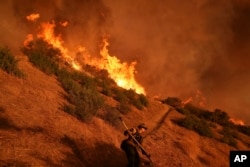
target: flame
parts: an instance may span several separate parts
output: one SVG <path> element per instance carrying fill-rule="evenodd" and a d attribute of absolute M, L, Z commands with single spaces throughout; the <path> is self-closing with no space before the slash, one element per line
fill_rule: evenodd
<path fill-rule="evenodd" d="M 109 77 L 115 81 L 117 85 L 126 89 L 130 89 L 134 90 L 137 94 L 146 94 L 144 88 L 136 82 L 135 77 L 136 70 L 135 69 L 136 62 L 135 61 L 130 64 L 123 62 L 123 63 L 116 57 L 110 55 L 107 48 L 109 44 L 105 38 L 103 41 L 103 45 L 100 51 L 101 58 L 95 58 L 91 57 L 86 48 L 82 46 L 78 48 L 78 52 L 76 53 L 81 53 L 82 57 L 80 58 L 84 59 L 84 63 L 95 66 L 100 69 L 105 69 L 109 73 Z M 56 36 L 55 31 L 56 24 L 53 20 L 52 22 L 45 22 L 41 23 L 40 28 L 41 30 L 36 37 L 42 39 L 53 46 L 54 48 L 59 49 L 62 55 L 63 59 L 67 62 L 76 70 L 83 70 L 80 64 L 78 60 L 75 56 L 70 55 L 68 49 L 64 46 L 64 42 L 60 34 Z M 29 34 L 24 42 L 24 44 L 26 47 L 28 43 L 34 39 L 32 34 Z M 64 27 L 68 25 L 68 21 L 60 22 L 59 21 L 59 25 Z"/>
<path fill-rule="evenodd" d="M 183 101 L 182 102 L 183 105 L 187 105 L 186 104 L 191 102 L 192 100 L 193 102 L 193 98 L 191 97 L 190 96 L 187 100 Z"/>
<path fill-rule="evenodd" d="M 195 104 L 198 104 L 198 106 L 203 107 L 207 106 L 206 105 L 206 99 L 203 95 L 201 91 L 197 89 L 196 92 L 196 93 L 193 98 L 192 96 L 190 97 L 186 100 L 182 101 L 182 104 L 185 105 L 188 103 L 192 103 L 191 102 Z"/>
<path fill-rule="evenodd" d="M 33 13 L 31 14 L 27 16 L 26 15 L 26 19 L 33 22 L 39 18 L 40 18 L 40 14 L 36 13 Z"/>
<path fill-rule="evenodd" d="M 241 119 L 230 118 L 230 120 L 228 121 L 230 121 L 236 125 L 243 125 L 241 126 L 245 125 L 244 121 L 240 120 Z"/>
<path fill-rule="evenodd" d="M 68 25 L 68 21 L 62 21 L 64 22 L 60 22 L 60 25 L 64 27 L 66 27 Z"/>
<path fill-rule="evenodd" d="M 135 61 L 130 64 L 128 64 L 125 62 L 121 63 L 119 59 L 117 57 L 113 56 L 110 55 L 107 48 L 109 45 L 109 44 L 105 38 L 103 41 L 104 44 L 100 52 L 100 56 L 101 55 L 103 59 L 103 63 L 98 65 L 100 68 L 105 69 L 107 70 L 110 76 L 117 84 L 117 85 L 126 89 L 130 89 L 135 90 L 136 93 L 141 94 L 146 94 L 144 88 L 136 82 L 135 77 L 135 67 L 136 63 Z"/>
<path fill-rule="evenodd" d="M 32 34 L 28 34 L 24 42 L 23 43 L 25 47 L 28 47 L 28 45 L 32 40 L 33 42 L 34 38 Z"/>
<path fill-rule="evenodd" d="M 60 50 L 65 61 L 69 63 L 75 70 L 81 70 L 81 67 L 74 59 L 71 55 L 69 55 L 68 51 L 63 45 L 64 41 L 62 40 L 61 35 L 57 35 L 57 37 L 54 32 L 54 27 L 55 29 L 56 25 L 54 21 L 50 22 L 46 22 L 41 24 L 41 31 L 37 36 L 37 37 L 42 39 L 50 44 L 55 48 L 59 49 Z"/>
<path fill-rule="evenodd" d="M 198 103 L 200 107 L 205 107 L 206 103 L 206 99 L 201 91 L 197 89 L 196 92 L 196 97 L 194 98 L 198 99 Z"/>

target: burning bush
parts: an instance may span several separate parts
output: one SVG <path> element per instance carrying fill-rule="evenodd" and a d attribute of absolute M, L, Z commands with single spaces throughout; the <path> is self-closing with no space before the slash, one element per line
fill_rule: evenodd
<path fill-rule="evenodd" d="M 111 97 L 112 97 L 119 102 L 119 105 L 117 107 L 118 110 L 123 113 L 126 113 L 131 110 L 129 105 L 134 105 L 137 109 L 142 110 L 144 106 L 145 107 L 148 106 L 148 100 L 145 95 L 136 93 L 135 90 L 129 89 L 128 90 L 117 86 L 117 85 L 114 80 L 113 80 L 108 76 L 108 72 L 105 70 L 100 70 L 92 66 L 88 65 L 87 64 L 84 68 L 85 70 L 95 76 L 97 76 L 97 86 L 100 87 L 100 92 L 105 95 Z"/>
<path fill-rule="evenodd" d="M 16 60 L 14 56 L 11 54 L 10 50 L 6 47 L 0 47 L 0 68 L 10 74 L 12 74 L 16 76 L 21 78 L 25 76 L 23 72 L 18 68 L 18 60 Z"/>

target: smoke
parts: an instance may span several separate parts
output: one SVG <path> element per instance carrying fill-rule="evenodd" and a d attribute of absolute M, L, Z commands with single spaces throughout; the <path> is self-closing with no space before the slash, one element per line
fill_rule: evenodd
<path fill-rule="evenodd" d="M 12 1 L 3 1 L 5 2 L 1 2 L 0 8 L 1 12 L 0 19 L 0 26 L 1 24 L 0 31 L 0 37 L 1 35 L 0 41 L 0 45 L 3 46 L 7 46 L 13 48 L 11 49 L 16 48 L 24 38 L 25 32 L 23 29 L 23 24 L 20 24 L 19 20 L 15 18 L 17 17 L 16 16 L 13 11 L 12 6 Z"/>
<path fill-rule="evenodd" d="M 201 91 L 206 99 L 207 106 L 212 110 L 218 108 L 228 112 L 230 116 L 242 119 L 248 123 L 250 123 L 250 61 L 249 52 L 250 54 L 250 23 L 248 19 L 250 15 L 250 3 L 242 0 L 207 0 L 203 1 L 195 0 L 189 1 L 171 0 L 158 2 L 147 0 L 128 1 L 130 0 L 116 2 L 109 0 L 105 1 L 111 9 L 114 22 L 112 29 L 110 30 L 112 39 L 111 46 L 111 50 L 116 54 L 127 60 L 138 60 L 137 71 L 137 78 L 146 88 L 148 94 L 152 96 L 157 95 L 161 97 L 176 96 L 186 100 L 190 96 L 194 96 L 197 90 Z"/>
<path fill-rule="evenodd" d="M 27 34 L 37 32 L 39 31 L 39 23 L 43 21 L 49 22 L 53 20 L 57 23 L 67 21 L 70 26 L 61 28 L 58 26 L 56 31 L 62 35 L 66 45 L 71 49 L 75 49 L 80 46 L 84 46 L 89 49 L 89 51 L 94 53 L 95 55 L 100 43 L 100 40 L 106 31 L 105 25 L 108 23 L 109 14 L 110 14 L 108 9 L 101 0 L 74 0 L 70 1 L 64 0 L 52 0 L 54 1 L 46 0 L 8 0 L 1 3 L 0 7 L 1 11 L 1 37 L 0 42 L 13 48 L 17 48 L 20 47 Z M 40 13 L 40 18 L 35 22 L 29 22 L 25 17 L 33 13 Z"/>
<path fill-rule="evenodd" d="M 226 111 L 233 117 L 239 118 L 250 124 L 250 59 L 249 55 L 250 33 L 250 3 L 246 0 L 193 0 L 189 1 L 169 0 L 158 2 L 150 0 L 121 0 L 117 1 L 109 0 L 53 0 L 7 0 L 0 4 L 1 13 L 0 44 L 5 45 L 18 50 L 22 44 L 28 33 L 38 31 L 38 22 L 32 23 L 26 21 L 26 16 L 32 13 L 40 13 L 39 21 L 69 21 L 69 26 L 57 29 L 63 36 L 65 43 L 70 50 L 75 49 L 81 45 L 86 47 L 92 55 L 98 55 L 101 38 L 105 35 L 110 35 L 110 53 L 123 61 L 137 61 L 137 71 L 136 78 L 145 88 L 149 96 L 157 95 L 163 98 L 170 96 L 175 96 L 185 99 L 194 95 L 199 89 L 207 100 L 207 106 L 212 109 L 219 108 Z"/>

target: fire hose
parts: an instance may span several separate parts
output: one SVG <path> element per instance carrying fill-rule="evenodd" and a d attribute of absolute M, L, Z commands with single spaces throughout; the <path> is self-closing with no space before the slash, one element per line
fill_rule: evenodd
<path fill-rule="evenodd" d="M 151 165 L 153 166 L 153 163 L 151 159 L 150 154 L 149 155 L 138 140 L 136 140 L 136 139 L 129 131 L 128 127 L 127 126 L 121 117 L 119 117 L 119 118 L 124 126 L 128 132 L 129 135 L 136 143 L 144 153 L 149 160 Z"/>

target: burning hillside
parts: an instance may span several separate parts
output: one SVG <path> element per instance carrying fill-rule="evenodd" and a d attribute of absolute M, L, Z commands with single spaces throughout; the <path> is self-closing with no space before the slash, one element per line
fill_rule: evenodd
<path fill-rule="evenodd" d="M 119 86 L 128 90 L 130 89 L 134 90 L 139 94 L 145 94 L 145 91 L 143 87 L 136 82 L 135 77 L 135 73 L 136 73 L 135 69 L 136 61 L 129 64 L 125 62 L 121 62 L 118 58 L 109 54 L 108 47 L 109 43 L 108 43 L 107 39 L 103 39 L 103 43 L 100 49 L 100 56 L 90 56 L 88 52 L 82 45 L 78 51 L 69 51 L 65 45 L 61 34 L 56 34 L 55 31 L 56 26 L 71 26 L 66 22 L 58 22 L 61 24 L 57 25 L 55 21 L 50 22 L 42 22 L 40 25 L 40 30 L 37 35 L 29 34 L 24 42 L 24 46 L 28 47 L 28 43 L 33 41 L 35 38 L 42 39 L 52 46 L 60 51 L 62 55 L 62 59 L 69 64 L 76 70 L 81 71 L 83 63 L 82 65 L 80 62 L 94 66 L 100 69 L 108 70 L 107 71 L 109 75 L 117 84 Z M 31 14 L 27 16 L 28 21 L 32 21 L 39 18 L 39 14 Z M 78 53 L 77 58 L 76 57 L 75 53 Z"/>
<path fill-rule="evenodd" d="M 233 116 L 242 119 L 248 124 L 249 116 L 249 59 L 249 24 L 248 20 L 250 3 L 246 0 L 217 1 L 211 2 L 207 0 L 201 2 L 198 0 L 182 3 L 172 0 L 165 1 L 160 3 L 148 0 L 141 0 L 137 1 L 127 0 L 116 1 L 110 0 L 94 0 L 90 1 L 76 0 L 69 1 L 65 0 L 50 1 L 46 0 L 38 0 L 29 3 L 25 0 L 8 0 L 1 3 L 0 8 L 2 12 L 1 19 L 1 44 L 9 46 L 17 52 L 26 36 L 30 33 L 30 38 L 37 38 L 38 34 L 44 32 L 41 23 L 52 27 L 55 38 L 60 38 L 65 52 L 65 57 L 71 66 L 79 67 L 84 59 L 90 63 L 89 57 L 93 60 L 97 58 L 107 64 L 108 59 L 103 58 L 100 52 L 104 48 L 103 36 L 109 34 L 108 42 L 112 45 L 108 47 L 109 56 L 122 60 L 118 64 L 122 65 L 118 71 L 123 68 L 132 69 L 133 73 L 127 73 L 124 78 L 136 78 L 136 83 L 131 79 L 131 82 L 113 77 L 117 84 L 144 88 L 137 91 L 144 92 L 150 96 L 158 95 L 162 98 L 170 96 L 177 96 L 186 99 L 195 93 L 197 89 L 201 91 L 206 99 L 206 103 L 209 108 L 221 107 Z"/>

